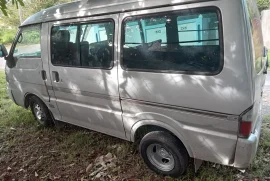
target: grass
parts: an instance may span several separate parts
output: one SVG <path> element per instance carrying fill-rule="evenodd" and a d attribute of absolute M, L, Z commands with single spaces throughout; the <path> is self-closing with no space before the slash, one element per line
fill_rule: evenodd
<path fill-rule="evenodd" d="M 6 82 L 4 72 L 0 71 L 0 116 L 0 127 L 15 126 L 19 124 L 28 124 L 33 123 L 33 118 L 29 111 L 27 111 L 24 109 L 15 105 L 9 98 L 7 94 L 6 87 Z"/>
<path fill-rule="evenodd" d="M 265 117 L 262 131 L 262 135 L 257 155 L 251 167 L 243 174 L 234 168 L 206 162 L 203 165 L 196 174 L 193 172 L 192 161 L 185 175 L 178 179 L 156 175 L 146 167 L 139 155 L 135 146 L 131 143 L 99 133 L 68 125 L 61 129 L 57 128 L 44 129 L 37 124 L 30 111 L 17 106 L 8 98 L 6 90 L 6 84 L 3 72 L 0 72 L 0 175 L 4 175 L 13 179 L 26 180 L 45 180 L 58 178 L 60 180 L 91 180 L 90 173 L 86 173 L 85 169 L 89 164 L 94 162 L 97 157 L 104 155 L 110 152 L 117 157 L 117 167 L 114 169 L 108 169 L 107 172 L 111 176 L 109 180 L 144 180 L 142 181 L 163 180 L 194 181 L 253 180 L 257 179 L 261 180 L 270 175 L 270 115 Z M 9 166 L 12 171 L 6 171 Z"/>
<path fill-rule="evenodd" d="M 264 119 L 261 136 L 260 143 L 255 160 L 254 161 L 252 167 L 252 174 L 260 178 L 262 178 L 265 176 L 270 176 L 270 116 L 265 116 Z"/>

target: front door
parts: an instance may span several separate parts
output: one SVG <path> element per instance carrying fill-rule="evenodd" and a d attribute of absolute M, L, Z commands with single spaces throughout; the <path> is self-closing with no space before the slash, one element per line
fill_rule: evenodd
<path fill-rule="evenodd" d="M 10 67 L 6 66 L 6 74 L 9 87 L 11 90 L 14 101 L 19 105 L 24 106 L 25 100 L 25 96 L 28 94 L 33 94 L 37 96 L 43 100 L 47 104 L 50 100 L 46 85 L 47 81 L 44 77 L 42 73 L 44 71 L 43 67 L 45 63 L 43 59 L 45 53 L 41 47 L 41 24 L 38 24 L 20 28 L 15 42 L 11 49 L 10 53 L 14 58 L 16 63 L 15 63 L 14 67 Z"/>
<path fill-rule="evenodd" d="M 54 91 L 58 107 L 63 121 L 80 126 L 122 138 L 125 138 L 125 132 L 123 126 L 121 114 L 122 114 L 118 90 L 117 71 L 117 56 L 115 43 L 117 35 L 117 31 L 118 15 L 107 15 L 109 16 L 85 18 L 53 22 L 49 23 L 50 39 L 50 59 L 49 64 L 52 81 L 52 87 Z"/>

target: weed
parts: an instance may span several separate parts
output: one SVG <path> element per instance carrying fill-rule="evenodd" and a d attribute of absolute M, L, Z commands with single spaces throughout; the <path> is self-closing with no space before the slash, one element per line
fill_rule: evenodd
<path fill-rule="evenodd" d="M 4 72 L 0 71 L 0 127 L 10 127 L 15 126 L 21 124 L 30 124 L 34 122 L 34 119 L 29 111 L 25 109 L 14 104 L 8 97 L 6 86 L 5 76 Z"/>

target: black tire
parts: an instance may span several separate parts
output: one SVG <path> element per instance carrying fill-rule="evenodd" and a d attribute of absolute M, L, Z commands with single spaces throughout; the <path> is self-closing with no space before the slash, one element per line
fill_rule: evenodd
<path fill-rule="evenodd" d="M 176 137 L 169 133 L 165 131 L 154 131 L 145 135 L 142 139 L 140 143 L 139 150 L 142 157 L 147 166 L 152 170 L 158 174 L 174 177 L 178 177 L 182 175 L 186 170 L 188 166 L 188 161 L 189 157 L 185 147 L 184 146 Z M 151 146 L 156 144 L 161 145 L 169 154 L 169 155 L 173 157 L 174 161 L 174 165 L 172 169 L 167 171 L 165 171 L 152 164 L 153 161 L 151 162 L 149 157 L 147 153 L 147 149 L 151 147 Z"/>
<path fill-rule="evenodd" d="M 53 126 L 53 121 L 49 111 L 47 107 L 38 97 L 34 96 L 33 95 L 30 99 L 30 106 L 32 113 L 37 121 L 38 121 L 39 124 L 45 127 L 49 127 Z M 35 111 L 36 106 L 38 106 L 42 112 L 42 116 L 40 117 L 38 117 Z"/>

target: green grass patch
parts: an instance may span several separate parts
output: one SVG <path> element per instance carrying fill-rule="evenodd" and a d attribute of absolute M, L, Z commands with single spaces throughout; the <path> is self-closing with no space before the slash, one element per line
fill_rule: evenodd
<path fill-rule="evenodd" d="M 264 122 L 266 123 L 270 123 L 270 115 L 266 115 L 264 118 Z"/>
<path fill-rule="evenodd" d="M 34 121 L 34 119 L 30 111 L 27 110 L 14 104 L 12 100 L 10 99 L 9 98 L 7 92 L 7 86 L 5 78 L 5 73 L 1 71 L 0 72 L 0 126 L 3 127 L 8 127 L 15 126 L 21 124 L 26 124 L 33 123 Z"/>
<path fill-rule="evenodd" d="M 0 32 L 0 44 L 11 44 L 13 42 L 14 38 L 16 35 L 17 30 L 15 29 L 1 29 Z"/>
<path fill-rule="evenodd" d="M 265 177 L 270 175 L 270 115 L 268 115 L 264 117 L 261 133 L 261 135 L 259 145 L 257 153 L 252 165 L 251 166 L 251 173 L 255 176 L 261 178 Z"/>

